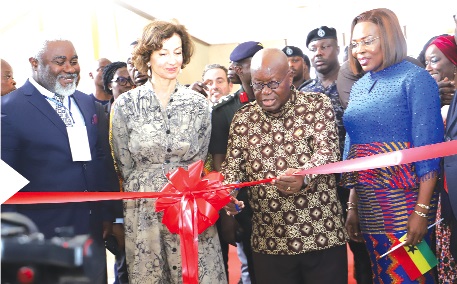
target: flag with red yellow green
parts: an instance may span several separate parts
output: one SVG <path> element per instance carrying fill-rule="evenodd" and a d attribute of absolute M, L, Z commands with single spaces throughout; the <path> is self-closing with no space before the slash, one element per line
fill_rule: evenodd
<path fill-rule="evenodd" d="M 402 246 L 392 252 L 392 256 L 394 256 L 402 266 L 405 271 L 411 280 L 415 280 L 430 270 L 438 264 L 438 261 L 436 257 L 425 240 L 423 240 L 417 245 Z M 395 246 L 402 242 L 406 240 L 406 233 L 401 238 L 394 243 Z"/>

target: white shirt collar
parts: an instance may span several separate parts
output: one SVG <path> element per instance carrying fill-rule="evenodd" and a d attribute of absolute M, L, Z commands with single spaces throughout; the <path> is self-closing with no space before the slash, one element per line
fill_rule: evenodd
<path fill-rule="evenodd" d="M 39 92 L 43 95 L 48 96 L 46 97 L 52 98 L 54 97 L 54 93 L 48 90 L 35 81 L 31 76 L 29 79 L 29 80 L 32 85 L 36 87 Z"/>

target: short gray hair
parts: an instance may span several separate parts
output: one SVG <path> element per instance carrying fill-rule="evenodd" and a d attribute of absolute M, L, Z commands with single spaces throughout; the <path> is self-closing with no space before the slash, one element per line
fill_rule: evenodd
<path fill-rule="evenodd" d="M 228 76 L 228 70 L 225 66 L 215 63 L 217 64 L 209 64 L 205 66 L 202 76 L 202 80 L 205 75 L 207 71 L 214 69 L 221 69 L 225 72 L 227 80 L 229 81 Z"/>

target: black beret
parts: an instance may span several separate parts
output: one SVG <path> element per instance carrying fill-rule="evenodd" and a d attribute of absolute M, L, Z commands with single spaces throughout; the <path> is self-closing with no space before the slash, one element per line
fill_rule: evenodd
<path fill-rule="evenodd" d="M 306 41 L 306 45 L 308 48 L 309 43 L 315 40 L 317 40 L 329 38 L 337 39 L 337 36 L 336 29 L 327 27 L 328 26 L 322 26 L 319 28 L 317 28 L 311 31 L 308 35 Z"/>
<path fill-rule="evenodd" d="M 256 52 L 262 49 L 263 49 L 263 45 L 259 42 L 252 41 L 248 41 L 240 44 L 231 52 L 230 56 L 230 60 L 234 62 L 238 62 L 247 58 L 252 57 L 253 57 Z"/>
<path fill-rule="evenodd" d="M 286 57 L 298 56 L 304 58 L 304 54 L 302 50 L 300 48 L 293 46 L 287 46 L 282 49 L 282 51 L 288 56 Z"/>

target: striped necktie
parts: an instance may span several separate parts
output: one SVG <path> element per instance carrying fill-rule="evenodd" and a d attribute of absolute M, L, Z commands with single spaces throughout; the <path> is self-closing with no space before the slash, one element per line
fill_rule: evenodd
<path fill-rule="evenodd" d="M 55 94 L 54 95 L 54 99 L 57 101 L 56 106 L 56 110 L 59 115 L 68 128 L 69 127 L 73 126 L 73 123 L 68 111 L 63 104 L 64 97 L 63 95 Z"/>

